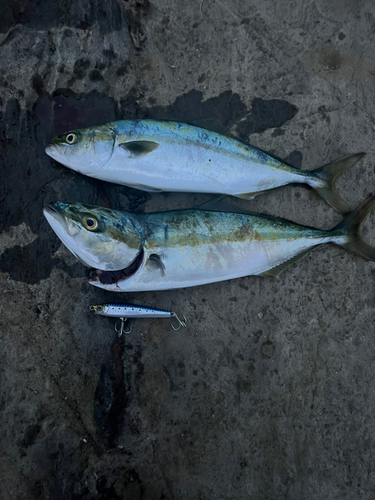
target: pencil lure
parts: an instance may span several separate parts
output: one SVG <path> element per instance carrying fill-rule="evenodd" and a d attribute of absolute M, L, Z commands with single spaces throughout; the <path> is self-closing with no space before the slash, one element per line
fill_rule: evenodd
<path fill-rule="evenodd" d="M 110 182 L 124 185 L 150 192 L 170 191 L 175 192 L 196 192 L 226 194 L 245 199 L 250 199 L 263 192 L 291 183 L 296 183 L 308 185 L 317 191 L 322 198 L 338 212 L 344 215 L 350 212 L 349 207 L 336 190 L 334 185 L 336 178 L 345 172 L 363 158 L 364 153 L 348 155 L 312 171 L 306 171 L 295 168 L 273 157 L 258 149 L 226 135 L 216 126 L 216 132 L 196 126 L 170 121 L 140 120 L 123 120 L 72 131 L 54 138 L 52 142 L 46 149 L 47 154 L 64 165 L 85 175 Z"/>
<path fill-rule="evenodd" d="M 177 321 L 179 326 L 177 328 L 171 325 L 174 330 L 179 330 L 181 326 L 186 328 L 186 318 L 183 317 L 184 321 L 181 320 L 175 312 L 143 306 L 130 304 L 116 303 L 110 303 L 108 304 L 93 305 L 89 307 L 95 314 L 105 316 L 116 318 L 120 318 L 121 322 L 121 326 L 119 330 L 115 325 L 115 330 L 119 333 L 120 337 L 124 333 L 130 333 L 132 330 L 125 330 L 124 325 L 128 318 L 175 318 Z"/>

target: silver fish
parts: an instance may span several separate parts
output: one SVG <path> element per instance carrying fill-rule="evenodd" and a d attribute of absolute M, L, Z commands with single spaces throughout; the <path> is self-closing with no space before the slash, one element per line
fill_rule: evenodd
<path fill-rule="evenodd" d="M 307 227 L 273 217 L 248 213 L 216 211 L 219 207 L 216 202 L 211 202 L 198 209 L 142 214 L 135 214 L 87 205 L 58 203 L 51 204 L 44 212 L 48 222 L 70 251 L 85 264 L 97 268 L 89 283 L 109 291 L 128 292 L 181 288 L 216 282 L 249 275 L 275 275 L 290 264 L 320 244 L 332 242 L 356 253 L 369 260 L 375 260 L 375 250 L 363 241 L 359 234 L 360 224 L 375 204 L 375 197 L 371 197 L 333 229 L 328 231 Z"/>
<path fill-rule="evenodd" d="M 83 174 L 102 180 L 120 184 L 151 192 L 166 191 L 215 193 L 231 195 L 241 198 L 250 199 L 262 192 L 291 183 L 307 184 L 317 191 L 323 199 L 338 212 L 345 215 L 351 210 L 336 190 L 333 184 L 337 177 L 349 169 L 363 157 L 364 153 L 346 156 L 313 171 L 304 171 L 294 168 L 256 148 L 223 134 L 183 123 L 148 120 L 124 120 L 72 131 L 55 138 L 45 151 L 50 156 L 64 165 Z"/>

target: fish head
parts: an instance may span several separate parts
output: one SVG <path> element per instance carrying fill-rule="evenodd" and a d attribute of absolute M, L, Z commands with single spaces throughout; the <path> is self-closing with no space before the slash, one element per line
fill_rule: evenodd
<path fill-rule="evenodd" d="M 53 139 L 51 144 L 46 147 L 45 152 L 51 157 L 65 166 L 86 175 L 94 175 L 98 172 L 108 163 L 112 156 L 114 148 L 116 135 L 115 130 L 110 124 L 106 124 L 100 126 L 74 130 L 58 136 Z"/>
<path fill-rule="evenodd" d="M 44 209 L 44 215 L 54 231 L 64 244 L 84 265 L 104 271 L 119 271 L 132 264 L 143 250 L 141 228 L 134 215 L 96 206 L 55 202 Z"/>

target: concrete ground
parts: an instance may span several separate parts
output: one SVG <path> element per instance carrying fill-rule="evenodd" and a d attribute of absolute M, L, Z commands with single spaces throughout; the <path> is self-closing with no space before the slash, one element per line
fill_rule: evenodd
<path fill-rule="evenodd" d="M 177 499 L 225 500 L 252 499 L 375 499 L 375 410 L 374 367 L 375 265 L 332 245 L 324 245 L 283 272 L 278 280 L 251 277 L 183 290 L 118 295 L 88 285 L 88 271 L 60 243 L 42 215 L 42 206 L 51 201 L 75 201 L 140 211 L 200 206 L 209 195 L 149 194 L 87 178 L 54 162 L 43 151 L 51 137 L 70 129 L 121 118 L 167 118 L 183 121 L 214 117 L 246 141 L 310 170 L 348 153 L 367 151 L 367 156 L 338 182 L 338 189 L 353 208 L 375 190 L 374 160 L 375 120 L 375 8 L 372 1 L 316 0 L 312 2 L 237 0 L 161 1 L 138 0 L 7 0 L 0 4 L 0 203 L 0 278 L 1 384 L 0 407 L 0 499 Z M 342 219 L 311 190 L 290 185 L 249 202 L 250 208 L 321 228 L 331 228 Z M 174 310 L 188 319 L 188 327 L 174 333 L 168 320 L 133 320 L 133 333 L 119 340 L 112 319 L 92 316 L 90 304 L 120 300 Z M 374 218 L 370 216 L 363 231 L 368 242 L 375 244 Z"/>

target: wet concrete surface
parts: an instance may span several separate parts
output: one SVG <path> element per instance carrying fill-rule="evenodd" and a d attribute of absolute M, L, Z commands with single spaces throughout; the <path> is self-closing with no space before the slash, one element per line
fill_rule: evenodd
<path fill-rule="evenodd" d="M 311 3 L 202 0 L 188 3 L 123 0 L 97 1 L 21 0 L 0 6 L 0 204 L 0 330 L 1 334 L 0 461 L 2 499 L 349 499 L 373 499 L 375 494 L 374 441 L 375 417 L 374 366 L 375 265 L 334 246 L 325 245 L 284 271 L 278 280 L 252 277 L 183 290 L 115 295 L 89 286 L 87 270 L 64 248 L 41 214 L 48 201 L 75 201 L 138 211 L 196 207 L 211 197 L 173 193 L 150 194 L 94 180 L 58 165 L 43 152 L 46 144 L 55 135 L 74 128 L 121 118 L 151 118 L 183 121 L 218 120 L 233 134 L 302 168 L 313 169 L 345 154 L 367 151 L 366 158 L 338 181 L 338 188 L 353 208 L 375 189 L 374 160 L 375 97 L 373 52 L 375 12 L 372 2 L 316 2 Z M 291 185 L 247 202 L 250 209 L 322 228 L 332 228 L 341 218 L 311 190 Z M 188 327 L 174 333 L 168 320 L 133 320 L 133 333 L 118 339 L 111 319 L 91 315 L 90 304 L 120 300 L 169 309 L 187 317 Z M 369 217 L 363 231 L 367 242 L 375 244 L 374 216 Z"/>

